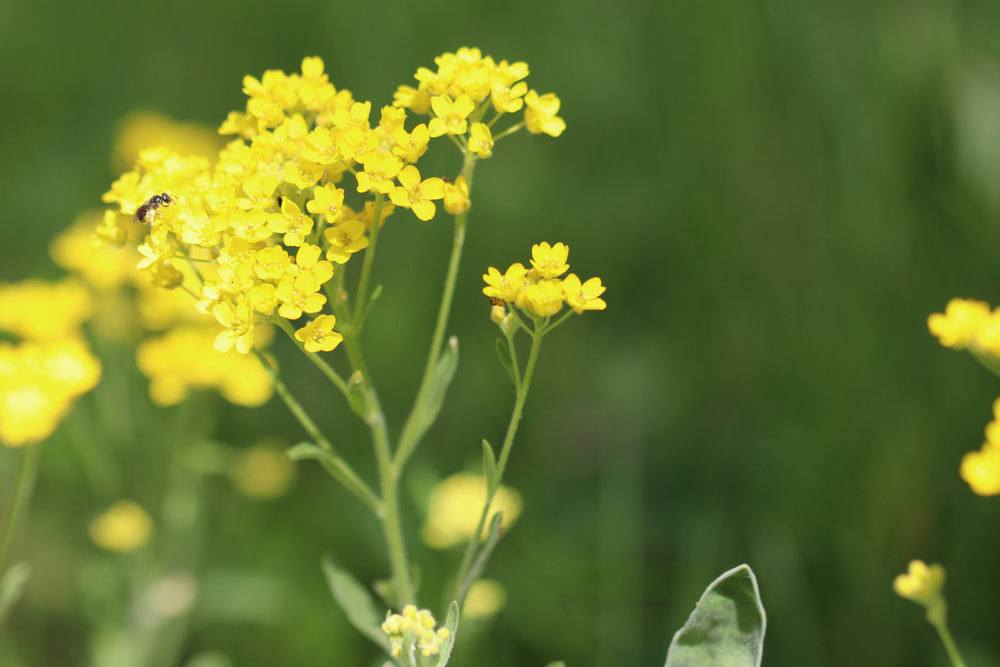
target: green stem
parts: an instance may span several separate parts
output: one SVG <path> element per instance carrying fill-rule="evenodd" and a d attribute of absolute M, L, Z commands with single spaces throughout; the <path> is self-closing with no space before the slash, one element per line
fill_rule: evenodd
<path fill-rule="evenodd" d="M 4 522 L 0 531 L 0 572 L 2 572 L 18 526 L 24 513 L 27 509 L 37 473 L 39 454 L 39 444 L 26 446 L 21 456 L 16 473 L 13 492 L 4 517 Z"/>
<path fill-rule="evenodd" d="M 335 386 L 349 401 L 349 388 L 345 380 L 323 359 L 316 353 L 307 351 L 302 343 L 295 338 L 294 330 L 288 321 L 277 316 L 275 320 L 277 324 L 288 336 L 292 341 L 306 356 Z"/>
<path fill-rule="evenodd" d="M 965 663 L 949 630 L 944 614 L 942 612 L 940 620 L 928 618 L 937 631 L 948 655 L 953 667 L 965 667 Z"/>
<path fill-rule="evenodd" d="M 538 331 L 534 336 L 522 379 L 517 388 L 514 406 L 507 429 L 497 466 L 495 487 L 487 489 L 487 497 L 476 528 L 468 543 L 455 580 L 455 585 L 452 599 L 457 600 L 460 606 L 465 602 L 460 598 L 464 580 L 474 561 L 485 525 L 488 518 L 493 500 L 499 488 L 506 468 L 523 412 L 530 386 L 539 356 L 544 332 Z"/>
<path fill-rule="evenodd" d="M 333 445 L 322 433 L 314 421 L 290 391 L 267 361 L 260 353 L 255 351 L 258 358 L 271 375 L 277 393 L 313 441 L 329 455 L 329 465 L 324 465 L 325 469 L 347 489 L 357 497 L 378 516 L 382 515 L 383 511 L 378 497 L 365 482 L 337 452 Z"/>
<path fill-rule="evenodd" d="M 435 326 L 421 382 L 412 408 L 403 427 L 394 464 L 400 472 L 419 444 L 417 423 L 422 404 L 426 399 L 443 346 L 455 290 L 465 240 L 468 211 L 455 216 L 452 247 Z M 461 175 L 466 181 L 471 191 L 476 161 L 475 155 L 466 152 Z"/>
<path fill-rule="evenodd" d="M 368 247 L 365 252 L 362 270 L 357 289 L 356 304 L 352 324 L 357 333 L 362 329 L 366 313 L 365 309 L 368 297 L 368 287 L 376 250 L 378 238 L 381 226 L 381 213 L 385 195 L 378 194 L 374 200 L 373 221 Z"/>

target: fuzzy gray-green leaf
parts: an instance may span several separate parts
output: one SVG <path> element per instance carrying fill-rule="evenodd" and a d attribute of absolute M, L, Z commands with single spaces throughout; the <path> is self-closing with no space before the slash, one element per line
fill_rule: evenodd
<path fill-rule="evenodd" d="M 17 563 L 9 568 L 0 580 L 0 626 L 2 626 L 17 602 L 23 594 L 27 582 L 30 576 L 31 568 L 27 563 Z"/>
<path fill-rule="evenodd" d="M 388 653 L 390 649 L 388 640 L 382 632 L 380 626 L 382 618 L 369 592 L 347 572 L 337 566 L 328 558 L 323 561 L 323 569 L 332 594 L 346 615 L 349 621 L 357 630 L 370 639 Z"/>
<path fill-rule="evenodd" d="M 448 636 L 444 641 L 440 651 L 439 658 L 436 667 L 446 667 L 450 659 L 453 648 L 456 640 L 460 615 L 459 604 L 455 601 L 451 601 L 448 612 L 445 625 L 449 632 Z"/>
<path fill-rule="evenodd" d="M 485 439 L 482 440 L 483 458 L 483 471 L 487 484 L 487 489 L 490 493 L 495 490 L 497 482 L 497 464 L 495 454 L 489 442 Z"/>
<path fill-rule="evenodd" d="M 669 649 L 665 667 L 760 667 L 767 617 L 761 602 L 757 582 L 750 566 L 741 565 L 725 573 L 709 585 L 685 624 L 674 636 Z"/>

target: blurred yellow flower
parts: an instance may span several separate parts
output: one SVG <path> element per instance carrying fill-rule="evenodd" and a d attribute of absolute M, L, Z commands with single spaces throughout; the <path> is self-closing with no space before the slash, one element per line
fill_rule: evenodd
<path fill-rule="evenodd" d="M 214 158 L 222 146 L 222 141 L 213 129 L 199 124 L 178 122 L 160 113 L 149 111 L 137 111 L 128 114 L 119 121 L 113 152 L 115 165 L 119 168 L 127 168 L 135 162 L 142 150 L 158 146 L 164 146 L 180 154 L 195 155 L 210 159 Z"/>
<path fill-rule="evenodd" d="M 945 580 L 945 572 L 941 565 L 935 564 L 929 566 L 921 560 L 915 560 L 910 562 L 906 573 L 898 575 L 894 581 L 894 589 L 897 594 L 902 597 L 928 607 L 939 601 Z"/>
<path fill-rule="evenodd" d="M 153 527 L 151 518 L 141 506 L 131 500 L 120 500 L 90 522 L 89 533 L 92 541 L 101 548 L 109 551 L 123 553 L 135 551 L 149 542 Z"/>
<path fill-rule="evenodd" d="M 90 211 L 80 215 L 73 224 L 54 239 L 50 247 L 50 253 L 56 264 L 80 277 L 88 284 L 99 290 L 111 290 L 133 281 L 138 274 L 136 267 L 139 259 L 134 248 L 117 247 L 102 242 L 95 234 L 95 229 L 100 225 L 103 215 L 100 211 Z"/>
<path fill-rule="evenodd" d="M 240 453 L 230 472 L 230 477 L 234 486 L 241 494 L 254 499 L 272 499 L 285 495 L 294 478 L 295 468 L 285 455 L 282 449 L 266 442 L 262 442 Z"/>
<path fill-rule="evenodd" d="M 976 494 L 986 496 L 1000 494 L 1000 446 L 991 442 L 986 442 L 979 451 L 968 452 L 962 459 L 960 467 L 960 475 L 969 485 Z"/>
<path fill-rule="evenodd" d="M 484 476 L 468 473 L 458 473 L 444 480 L 432 492 L 429 499 L 427 516 L 422 533 L 423 541 L 434 549 L 446 549 L 468 540 L 474 535 L 486 498 L 486 484 Z M 501 486 L 497 491 L 492 504 L 490 518 L 498 512 L 503 512 L 503 526 L 505 530 L 509 529 L 519 516 L 522 508 L 522 501 L 520 493 L 508 487 Z"/>
<path fill-rule="evenodd" d="M 500 583 L 491 580 L 481 579 L 472 584 L 467 594 L 463 612 L 463 619 L 483 619 L 493 616 L 502 609 L 506 602 L 506 590 Z"/>
<path fill-rule="evenodd" d="M 75 399 L 93 388 L 100 378 L 100 364 L 82 341 L 71 339 L 46 343 L 0 344 L 0 444 L 11 447 L 29 445 L 45 439 L 55 430 Z"/>
<path fill-rule="evenodd" d="M 137 359 L 140 370 L 150 379 L 150 396 L 155 403 L 166 406 L 178 404 L 186 398 L 192 389 L 218 389 L 226 399 L 235 404 L 251 407 L 261 405 L 270 399 L 273 389 L 273 380 L 256 358 L 243 356 L 231 351 L 219 352 L 212 346 L 216 336 L 214 327 L 209 323 L 197 325 L 180 325 L 160 336 L 147 339 L 137 349 Z"/>
<path fill-rule="evenodd" d="M 18 283 L 0 285 L 0 330 L 12 333 L 24 339 L 43 341 L 75 336 L 79 332 L 83 322 L 89 318 L 92 312 L 91 295 L 84 285 L 74 279 L 66 279 L 59 282 L 50 283 L 37 280 L 28 280 Z"/>
<path fill-rule="evenodd" d="M 935 313 L 928 317 L 928 327 L 931 333 L 937 337 L 943 346 L 960 349 L 972 344 L 979 330 L 990 318 L 990 309 L 987 303 L 973 300 L 956 298 L 949 301 L 944 313 Z"/>

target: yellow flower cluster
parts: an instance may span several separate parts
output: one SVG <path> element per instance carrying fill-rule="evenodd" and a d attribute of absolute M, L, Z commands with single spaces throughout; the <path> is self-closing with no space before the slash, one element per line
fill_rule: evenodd
<path fill-rule="evenodd" d="M 962 460 L 960 468 L 960 473 L 962 477 L 970 486 L 975 493 L 986 496 L 1000 494 L 1000 397 L 994 402 L 993 409 L 994 420 L 988 424 L 985 430 L 985 440 L 980 450 L 967 453 Z"/>
<path fill-rule="evenodd" d="M 445 549 L 468 541 L 475 533 L 483 506 L 487 498 L 486 481 L 483 476 L 469 473 L 458 473 L 447 478 L 434 488 L 429 498 L 427 518 L 422 532 L 423 541 L 432 548 Z M 520 515 L 523 503 L 520 493 L 508 487 L 500 486 L 496 492 L 492 505 L 493 513 L 503 512 L 503 530 L 508 530 Z"/>
<path fill-rule="evenodd" d="M 195 289 L 201 311 L 211 313 L 224 329 L 215 342 L 217 349 L 250 352 L 256 323 L 276 316 L 294 321 L 320 312 L 328 300 L 322 289 L 334 276 L 334 264 L 343 264 L 369 244 L 366 235 L 377 217 L 381 223 L 394 206 L 410 208 L 420 220 L 430 220 L 436 213 L 435 201 L 445 198 L 445 182 L 439 178 L 424 178 L 415 164 L 427 149 L 431 135 L 425 124 L 406 129 L 407 111 L 397 107 L 384 107 L 376 124 L 371 124 L 372 103 L 355 101 L 350 92 L 333 87 L 319 58 L 304 58 L 300 74 L 269 70 L 259 79 L 248 75 L 242 83 L 248 98 L 245 111 L 229 113 L 219 132 L 240 135 L 221 150 L 213 166 L 206 158 L 184 156 L 162 148 L 142 150 L 135 169 L 120 177 L 103 198 L 127 218 L 138 216 L 149 226 L 139 250 L 143 257 L 140 265 L 158 285 L 173 287 L 182 283 L 181 265 L 192 262 L 203 280 Z M 341 184 L 347 171 L 354 175 L 356 194 L 370 199 L 355 210 L 345 201 L 349 193 Z M 102 236 L 115 239 L 113 230 Z M 318 345 L 329 346 L 329 337 Z"/>
<path fill-rule="evenodd" d="M 945 572 L 941 565 L 936 564 L 928 565 L 922 561 L 915 560 L 910 562 L 906 573 L 898 575 L 894 581 L 894 590 L 899 596 L 927 607 L 932 606 L 940 600 L 945 580 Z"/>
<path fill-rule="evenodd" d="M 100 364 L 83 341 L 79 328 L 91 312 L 91 301 L 86 289 L 76 281 L 68 280 L 57 283 L 30 281 L 0 286 L 0 330 L 22 339 L 20 343 L 0 343 L 0 444 L 12 447 L 30 445 L 45 439 L 55 430 L 76 399 L 96 386 L 101 374 Z"/>
<path fill-rule="evenodd" d="M 401 614 L 388 613 L 386 618 L 381 628 L 390 641 L 391 653 L 393 657 L 399 657 L 406 646 L 413 646 L 425 657 L 433 656 L 438 654 L 443 644 L 451 635 L 447 628 L 436 629 L 436 621 L 432 613 L 425 609 L 420 609 L 411 604 L 404 607 Z"/>
<path fill-rule="evenodd" d="M 129 500 L 120 500 L 90 522 L 89 533 L 92 541 L 101 548 L 112 552 L 125 553 L 134 551 L 147 544 L 152 532 L 152 521 L 147 512 L 138 504 Z"/>
<path fill-rule="evenodd" d="M 252 407 L 261 405 L 270 399 L 273 389 L 273 380 L 264 367 L 254 359 L 229 351 L 221 352 L 213 349 L 212 344 L 216 335 L 214 326 L 209 324 L 179 325 L 160 336 L 147 339 L 137 349 L 138 368 L 150 379 L 150 396 L 158 404 L 167 406 L 181 403 L 193 389 L 216 388 L 226 399 L 235 404 Z"/>
<path fill-rule="evenodd" d="M 482 278 L 486 284 L 482 291 L 498 307 L 504 309 L 515 306 L 532 317 L 547 318 L 558 314 L 566 304 L 576 315 L 591 310 L 605 310 L 606 302 L 600 297 L 606 290 L 600 278 L 596 277 L 583 281 L 574 273 L 562 277 L 569 269 L 568 259 L 569 247 L 563 243 L 550 244 L 543 242 L 533 246 L 529 269 L 519 262 L 510 266 L 503 272 L 492 266 Z"/>
<path fill-rule="evenodd" d="M 934 313 L 928 319 L 928 328 L 944 346 L 955 349 L 967 349 L 991 367 L 1000 362 L 1000 308 L 992 310 L 988 304 L 980 301 L 965 299 L 952 299 L 947 305 L 944 313 Z M 976 494 L 987 496 L 1000 494 L 1000 398 L 993 405 L 994 420 L 986 426 L 984 443 L 978 451 L 969 452 L 963 457 L 960 468 L 960 474 Z"/>
<path fill-rule="evenodd" d="M 514 128 L 526 127 L 529 132 L 557 137 L 565 130 L 566 123 L 558 114 L 562 103 L 554 93 L 541 94 L 529 88 L 525 80 L 529 74 L 529 66 L 523 62 L 495 61 L 491 56 L 483 56 L 478 48 L 463 47 L 452 53 L 445 53 L 435 58 L 436 69 L 421 67 L 414 74 L 418 86 L 400 85 L 395 93 L 394 104 L 418 114 L 430 114 L 428 129 L 431 137 L 446 135 L 454 137 L 480 158 L 491 157 L 494 141 L 492 128 L 503 115 L 523 112 L 523 122 Z M 492 107 L 495 115 L 487 122 L 484 117 Z"/>

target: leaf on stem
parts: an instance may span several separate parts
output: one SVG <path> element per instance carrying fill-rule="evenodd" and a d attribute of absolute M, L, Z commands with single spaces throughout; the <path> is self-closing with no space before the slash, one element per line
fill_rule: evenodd
<path fill-rule="evenodd" d="M 420 398 L 420 403 L 415 407 L 414 432 L 414 442 L 419 442 L 436 420 L 442 408 L 445 396 L 457 369 L 459 356 L 457 338 L 451 337 L 441 355 L 435 368 L 426 392 Z"/>
<path fill-rule="evenodd" d="M 489 442 L 485 439 L 482 440 L 483 458 L 483 470 L 487 485 L 487 494 L 491 493 L 495 491 L 497 484 L 497 463 L 495 454 Z"/>
<path fill-rule="evenodd" d="M 5 574 L 0 578 L 0 627 L 2 627 L 23 593 L 31 573 L 31 567 L 26 563 L 17 563 L 9 568 Z"/>
<path fill-rule="evenodd" d="M 517 385 L 514 362 L 513 362 L 508 344 L 504 339 L 498 338 L 496 341 L 496 351 L 498 359 L 510 378 L 513 384 Z"/>
<path fill-rule="evenodd" d="M 436 667 L 446 667 L 450 659 L 457 635 L 457 630 L 460 617 L 460 609 L 457 601 L 452 601 L 449 606 L 445 626 L 449 632 L 448 636 L 443 643 L 440 652 Z"/>
<path fill-rule="evenodd" d="M 385 651 L 390 653 L 390 645 L 380 627 L 382 619 L 369 592 L 354 578 L 344 570 L 338 567 L 328 557 L 323 560 L 323 570 L 331 592 L 350 622 L 357 630 L 370 639 Z"/>
<path fill-rule="evenodd" d="M 472 565 L 461 582 L 458 589 L 458 601 L 463 605 L 469 589 L 482 575 L 490 558 L 502 535 L 503 517 L 503 512 L 496 512 L 493 516 L 489 526 L 487 539 L 480 549 Z M 473 538 L 478 539 L 478 536 Z"/>
<path fill-rule="evenodd" d="M 761 602 L 756 578 L 749 565 L 741 565 L 721 575 L 709 585 L 685 624 L 674 636 L 669 649 L 665 667 L 701 667 L 708 664 L 717 667 L 760 667 L 766 628 L 766 615 Z"/>

